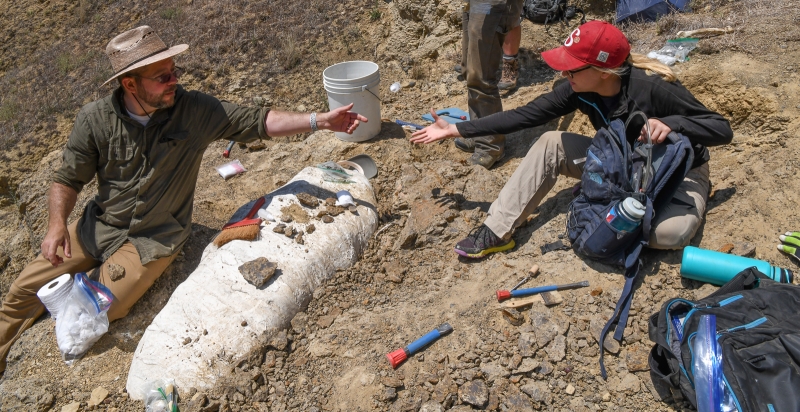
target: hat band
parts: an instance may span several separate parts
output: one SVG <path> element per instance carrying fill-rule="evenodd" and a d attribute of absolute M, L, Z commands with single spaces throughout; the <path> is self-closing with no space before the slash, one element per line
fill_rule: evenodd
<path fill-rule="evenodd" d="M 124 67 L 118 70 L 117 69 L 117 73 L 120 73 L 124 71 L 128 68 L 142 61 L 160 53 L 168 50 L 170 48 L 166 47 L 162 49 L 161 49 L 150 54 L 140 58 L 130 63 Z"/>

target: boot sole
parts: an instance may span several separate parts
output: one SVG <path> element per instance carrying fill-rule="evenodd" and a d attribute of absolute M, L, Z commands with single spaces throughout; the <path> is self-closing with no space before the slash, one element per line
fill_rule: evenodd
<path fill-rule="evenodd" d="M 487 256 L 488 254 L 505 251 L 509 250 L 515 247 L 515 242 L 512 238 L 507 244 L 485 249 L 477 253 L 470 254 L 465 251 L 455 248 L 455 252 L 461 256 L 468 258 L 478 259 Z"/>

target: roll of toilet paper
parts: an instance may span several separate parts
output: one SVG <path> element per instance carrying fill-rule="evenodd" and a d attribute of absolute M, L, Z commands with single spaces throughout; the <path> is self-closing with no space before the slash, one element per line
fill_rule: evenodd
<path fill-rule="evenodd" d="M 62 275 L 43 286 L 36 294 L 51 314 L 54 320 L 57 319 L 58 313 L 71 290 L 73 281 L 71 275 L 67 273 Z"/>

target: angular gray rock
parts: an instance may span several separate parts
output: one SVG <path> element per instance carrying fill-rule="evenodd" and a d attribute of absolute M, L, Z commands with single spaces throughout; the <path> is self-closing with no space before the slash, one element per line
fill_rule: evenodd
<path fill-rule="evenodd" d="M 277 264 L 269 261 L 266 257 L 261 257 L 243 264 L 238 268 L 244 279 L 257 288 L 259 288 L 266 284 L 274 274 L 277 268 Z"/>
<path fill-rule="evenodd" d="M 462 385 L 459 389 L 459 397 L 462 402 L 478 407 L 484 406 L 488 401 L 488 389 L 485 382 L 479 379 L 476 379 Z"/>

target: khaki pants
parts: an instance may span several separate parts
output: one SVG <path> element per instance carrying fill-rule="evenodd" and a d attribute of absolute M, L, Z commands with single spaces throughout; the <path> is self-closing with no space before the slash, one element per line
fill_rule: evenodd
<path fill-rule="evenodd" d="M 7 356 L 12 344 L 46 311 L 36 294 L 39 289 L 52 280 L 65 273 L 87 272 L 99 266 L 99 281 L 110 289 L 115 298 L 108 312 L 109 321 L 124 317 L 135 303 L 160 276 L 177 255 L 161 258 L 143 266 L 136 248 L 128 241 L 103 264 L 87 254 L 80 241 L 76 230 L 77 221 L 68 227 L 71 243 L 72 258 L 65 258 L 60 247 L 58 253 L 65 261 L 56 268 L 40 254 L 36 259 L 26 266 L 11 286 L 9 292 L 5 295 L 0 312 L 0 372 L 5 370 Z M 109 264 L 118 264 L 125 269 L 124 277 L 115 281 L 110 280 L 107 268 Z"/>
<path fill-rule="evenodd" d="M 468 105 L 471 119 L 475 120 L 499 112 L 503 110 L 498 87 L 500 66 L 502 61 L 502 45 L 506 35 L 511 29 L 520 25 L 521 0 L 469 0 L 469 9 L 462 14 L 462 65 L 466 70 L 466 82 L 468 90 Z M 504 151 L 505 135 L 491 135 L 473 138 L 475 143 L 475 152 L 486 153 L 499 160 Z"/>
<path fill-rule="evenodd" d="M 535 209 L 555 184 L 559 174 L 579 179 L 581 178 L 583 164 L 576 165 L 573 160 L 584 158 L 592 138 L 572 133 L 551 131 L 545 133 L 537 140 L 501 191 L 497 200 L 492 203 L 485 224 L 498 236 L 508 239 L 513 229 L 519 226 Z M 698 229 L 704 216 L 709 188 L 709 169 L 707 163 L 690 170 L 679 187 L 672 201 L 660 210 L 654 220 L 648 247 L 659 249 L 678 249 L 687 245 Z"/>

